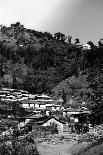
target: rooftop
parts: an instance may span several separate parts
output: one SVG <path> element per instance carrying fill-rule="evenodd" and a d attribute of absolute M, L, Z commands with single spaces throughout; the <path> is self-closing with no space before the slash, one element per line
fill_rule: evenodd
<path fill-rule="evenodd" d="M 36 118 L 35 117 L 31 120 L 30 121 L 27 125 L 36 125 L 34 124 L 39 125 L 41 125 L 48 121 L 49 120 L 53 118 L 63 124 L 65 124 L 65 122 L 64 121 L 59 119 L 59 118 L 52 116 L 44 116 Z"/>

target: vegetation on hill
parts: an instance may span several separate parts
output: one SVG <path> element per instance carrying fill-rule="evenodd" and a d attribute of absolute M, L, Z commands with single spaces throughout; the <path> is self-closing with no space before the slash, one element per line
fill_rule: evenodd
<path fill-rule="evenodd" d="M 62 95 L 66 104 L 67 102 L 67 93 L 70 100 L 71 96 L 75 101 L 82 102 L 88 102 L 93 104 L 92 108 L 98 112 L 99 112 L 102 104 L 103 86 L 103 49 L 102 38 L 98 42 L 98 46 L 96 46 L 90 41 L 87 43 L 91 46 L 91 50 L 84 50 L 79 46 L 80 42 L 78 38 L 76 38 L 74 43 L 72 43 L 72 36 L 67 37 L 63 34 L 59 32 L 53 35 L 47 32 L 42 33 L 31 29 L 27 29 L 22 25 L 18 22 L 15 24 L 11 24 L 11 27 L 2 26 L 1 24 L 0 35 L 0 87 L 6 87 L 26 90 L 32 93 L 41 93 L 43 92 L 51 94 L 53 92 L 58 95 L 62 90 Z M 57 91 L 58 86 L 58 83 L 65 81 L 66 80 L 65 87 L 64 89 L 64 85 L 61 90 Z"/>

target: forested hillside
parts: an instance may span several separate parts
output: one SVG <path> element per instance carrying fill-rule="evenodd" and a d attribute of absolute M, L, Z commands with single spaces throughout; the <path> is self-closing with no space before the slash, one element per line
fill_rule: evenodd
<path fill-rule="evenodd" d="M 80 101 L 88 101 L 94 103 L 102 103 L 103 97 L 102 98 L 103 92 L 103 47 L 102 40 L 98 41 L 98 46 L 96 46 L 90 41 L 87 43 L 91 46 L 91 50 L 84 50 L 78 45 L 79 39 L 75 39 L 75 44 L 71 40 L 72 36 L 67 36 L 67 41 L 65 35 L 59 32 L 53 35 L 47 32 L 42 33 L 31 29 L 27 29 L 22 25 L 18 21 L 16 24 L 11 24 L 11 27 L 2 26 L 1 24 L 0 35 L 0 87 L 7 87 L 26 90 L 32 93 L 41 93 L 45 92 L 50 94 L 54 92 L 58 95 L 62 90 L 62 96 L 69 93 L 69 97 L 72 96 Z M 67 82 L 66 86 L 61 86 L 57 84 L 66 80 Z"/>

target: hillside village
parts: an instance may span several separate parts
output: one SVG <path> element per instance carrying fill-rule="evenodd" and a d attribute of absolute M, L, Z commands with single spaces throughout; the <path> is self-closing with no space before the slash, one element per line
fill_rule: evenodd
<path fill-rule="evenodd" d="M 75 108 L 71 107 L 67 108 L 63 106 L 63 102 L 64 102 L 62 98 L 58 98 L 44 94 L 39 95 L 39 94 L 33 95 L 35 94 L 29 94 L 27 91 L 14 89 L 6 88 L 4 88 L 0 90 L 0 99 L 2 104 L 0 106 L 1 111 L 0 109 L 1 120 L 0 125 L 1 135 L 0 133 L 1 138 L 12 135 L 17 137 L 27 135 L 29 135 L 31 132 L 35 138 L 35 140 L 39 141 L 40 137 L 43 142 L 46 141 L 42 138 L 47 137 L 50 135 L 58 135 L 57 137 L 51 138 L 50 143 L 55 144 L 59 144 L 60 138 L 60 137 L 64 136 L 63 140 L 67 139 L 68 136 L 69 140 L 73 140 L 74 139 L 73 143 L 76 144 L 74 143 L 84 140 L 82 141 L 87 141 L 88 138 L 91 142 L 94 138 L 93 134 L 91 138 L 87 136 L 80 140 L 78 136 L 79 135 L 88 133 L 94 130 L 92 124 L 90 127 L 90 122 L 91 112 L 88 108 L 87 110 L 85 103 L 83 101 L 82 105 Z M 12 110 L 13 110 L 13 104 L 10 103 L 14 103 L 18 104 L 19 102 L 19 105 L 15 111 L 19 111 L 20 106 L 21 107 L 25 110 L 23 111 L 21 116 L 20 113 L 16 113 L 16 115 L 15 116 Z M 88 122 L 88 127 L 84 125 Z M 9 105 L 7 109 L 7 104 Z M 78 126 L 80 124 L 83 126 Z M 38 145 L 39 149 L 42 149 L 39 147 Z"/>
<path fill-rule="evenodd" d="M 64 102 L 62 98 L 62 97 L 58 99 L 55 98 L 55 95 L 54 97 L 50 97 L 50 96 L 44 94 L 40 95 L 36 95 L 30 94 L 26 91 L 13 89 L 5 88 L 3 88 L 0 92 L 1 103 L 2 102 L 3 102 L 1 106 L 1 110 L 2 108 L 3 103 L 5 106 L 6 102 L 17 102 L 17 103 L 19 102 L 20 107 L 22 107 L 26 111 L 30 111 L 30 113 L 31 113 L 35 112 L 33 113 L 41 114 L 49 116 L 50 115 L 51 115 L 54 111 L 56 115 L 56 112 L 61 112 L 61 115 L 65 117 L 65 116 L 70 115 L 70 112 L 72 116 L 74 114 L 85 113 L 85 112 L 89 113 L 89 110 L 85 107 L 84 103 L 81 107 L 78 107 L 78 109 L 74 109 L 70 107 L 71 108 L 66 108 L 63 106 L 63 102 Z M 9 110 L 7 109 L 6 109 L 7 111 Z M 5 111 L 5 108 L 4 109 Z M 11 109 L 12 111 L 12 108 Z"/>
<path fill-rule="evenodd" d="M 80 147 L 84 141 L 88 145 L 95 141 L 96 142 L 102 138 L 103 134 L 103 111 L 103 93 L 102 89 L 103 85 L 103 46 L 102 39 L 99 40 L 97 46 L 93 44 L 93 42 L 89 41 L 85 44 L 81 43 L 77 37 L 73 43 L 72 36 L 68 35 L 67 37 L 63 34 L 59 32 L 53 35 L 47 32 L 42 33 L 31 29 L 27 29 L 18 22 L 16 24 L 12 24 L 8 27 L 1 25 L 0 34 L 0 142 L 4 141 L 5 146 L 7 142 L 12 143 L 12 147 L 15 151 L 17 141 L 18 147 L 21 142 L 27 144 L 26 142 L 30 143 L 30 148 L 34 147 L 34 150 L 38 152 L 34 144 L 34 140 L 36 142 L 39 150 L 43 149 L 44 142 L 47 147 L 50 142 L 50 147 L 63 142 L 63 146 L 71 141 L 76 145 L 80 143 Z"/>

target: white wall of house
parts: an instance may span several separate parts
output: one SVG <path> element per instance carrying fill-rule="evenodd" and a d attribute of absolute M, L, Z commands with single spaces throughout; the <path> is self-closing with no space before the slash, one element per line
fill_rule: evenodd
<path fill-rule="evenodd" d="M 34 104 L 30 104 L 30 107 L 34 107 Z"/>
<path fill-rule="evenodd" d="M 49 111 L 46 111 L 46 115 L 49 116 Z"/>
<path fill-rule="evenodd" d="M 58 106 L 57 105 L 56 110 L 60 110 L 60 106 Z"/>
<path fill-rule="evenodd" d="M 32 119 L 27 118 L 26 120 L 19 123 L 18 122 L 18 127 L 19 129 L 24 126 L 28 123 L 30 123 L 28 122 Z"/>
<path fill-rule="evenodd" d="M 63 112 L 63 113 L 64 118 L 67 114 L 66 112 Z"/>
<path fill-rule="evenodd" d="M 22 106 L 24 108 L 30 108 L 30 105 L 26 103 L 23 103 Z"/>
<path fill-rule="evenodd" d="M 49 107 L 50 105 L 50 107 L 54 105 L 50 103 L 51 104 L 47 104 L 45 105 Z"/>
<path fill-rule="evenodd" d="M 52 124 L 50 123 L 54 123 L 57 124 L 58 130 L 61 135 L 63 132 L 63 124 L 62 123 L 58 121 L 53 118 L 51 118 L 51 119 L 47 121 L 47 122 L 42 125 L 43 126 L 50 126 Z"/>
<path fill-rule="evenodd" d="M 52 110 L 52 111 L 56 111 L 56 109 L 53 105 Z"/>
<path fill-rule="evenodd" d="M 36 108 L 39 108 L 39 104 L 37 102 L 35 105 Z"/>
<path fill-rule="evenodd" d="M 41 103 L 40 108 L 42 109 L 46 109 L 46 105 L 43 104 L 43 106 Z"/>
<path fill-rule="evenodd" d="M 52 110 L 54 111 L 59 110 L 57 111 L 61 110 L 61 106 L 52 106 Z"/>
<path fill-rule="evenodd" d="M 32 119 L 28 118 L 25 120 L 25 125 Z"/>
<path fill-rule="evenodd" d="M 67 115 L 69 115 L 80 114 L 80 112 L 76 111 L 71 111 L 69 112 L 68 110 Z"/>

